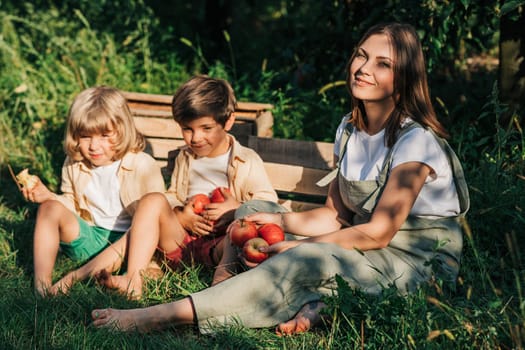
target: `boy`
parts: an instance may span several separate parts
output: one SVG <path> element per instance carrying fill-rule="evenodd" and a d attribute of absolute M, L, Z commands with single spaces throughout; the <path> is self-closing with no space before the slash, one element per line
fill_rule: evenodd
<path fill-rule="evenodd" d="M 260 157 L 254 151 L 239 144 L 229 132 L 235 121 L 234 111 L 236 102 L 232 88 L 226 81 L 197 75 L 179 88 L 173 98 L 172 108 L 175 121 L 180 125 L 186 146 L 181 149 L 175 161 L 175 167 L 167 193 L 150 193 L 140 200 L 129 231 L 126 235 L 90 262 L 62 281 L 62 290 L 67 289 L 76 280 L 83 279 L 98 270 L 97 279 L 108 287 L 117 289 L 134 299 L 142 295 L 143 274 L 156 251 L 160 251 L 170 267 L 177 269 L 183 263 L 199 262 L 209 266 L 217 266 L 213 280 L 215 284 L 231 276 L 236 259 L 235 253 L 224 233 L 225 228 L 233 219 L 234 213 L 241 203 L 254 199 L 268 210 L 268 205 L 278 211 L 286 211 L 277 203 L 277 195 L 271 185 Z M 221 191 L 225 202 L 208 204 L 200 215 L 194 213 L 192 196 L 201 193 L 208 194 L 217 187 L 229 189 Z M 127 257 L 127 274 L 116 276 L 107 272 L 119 270 L 123 256 Z"/>

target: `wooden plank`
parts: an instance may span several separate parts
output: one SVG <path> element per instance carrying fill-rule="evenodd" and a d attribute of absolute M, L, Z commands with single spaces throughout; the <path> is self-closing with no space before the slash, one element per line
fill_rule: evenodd
<path fill-rule="evenodd" d="M 169 152 L 174 150 L 185 145 L 184 140 L 180 139 L 165 139 L 151 138 L 147 138 L 147 142 L 145 152 L 151 155 L 156 159 L 163 160 L 167 160 L 169 157 Z"/>
<path fill-rule="evenodd" d="M 132 101 L 145 101 L 158 104 L 162 104 L 171 105 L 173 97 L 172 95 L 157 94 L 145 93 L 133 92 L 123 91 L 122 93 L 127 100 Z"/>
<path fill-rule="evenodd" d="M 139 117 L 135 115 L 134 119 L 137 129 L 148 138 L 154 138 L 152 139 L 162 138 L 182 140 L 182 132 L 178 124 L 172 120 L 168 119 Z M 239 122 L 234 124 L 230 132 L 244 145 L 247 145 L 248 136 L 256 134 L 256 125 L 253 123 L 243 122 Z"/>
<path fill-rule="evenodd" d="M 156 94 L 133 92 L 123 91 L 124 97 L 128 100 L 131 105 L 135 104 L 144 105 L 148 104 L 161 105 L 165 105 L 163 106 L 155 106 L 155 108 L 166 108 L 167 105 L 170 110 L 173 97 L 172 95 Z M 274 108 L 273 104 L 254 102 L 238 101 L 236 110 L 241 111 L 261 111 L 270 110 Z"/>
<path fill-rule="evenodd" d="M 273 138 L 268 138 L 249 136 L 248 141 L 248 146 L 256 151 L 265 162 L 270 162 L 294 165 L 328 170 L 333 168 L 333 144 L 325 142 L 302 141 Z"/>
<path fill-rule="evenodd" d="M 132 105 L 130 103 L 130 110 L 133 116 L 154 117 L 169 119 L 173 119 L 171 108 L 159 108 L 155 106 L 149 105 L 140 105 L 136 104 Z M 236 121 L 250 121 L 252 122 L 256 120 L 258 116 L 257 112 L 251 111 L 235 111 Z"/>
<path fill-rule="evenodd" d="M 131 114 L 134 116 L 150 117 L 163 118 L 169 120 L 173 120 L 174 122 L 173 117 L 171 111 L 167 111 L 158 109 L 138 108 L 130 108 Z"/>
<path fill-rule="evenodd" d="M 284 164 L 265 162 L 264 165 L 274 189 L 281 192 L 291 192 L 303 195 L 322 196 L 326 196 L 327 194 L 328 187 L 320 187 L 314 184 L 329 172 L 329 170 L 316 169 Z"/>
<path fill-rule="evenodd" d="M 293 193 L 302 196 L 310 196 L 325 197 L 327 194 L 328 187 L 321 187 L 314 185 L 318 180 L 328 173 L 328 171 L 316 169 L 306 168 L 298 166 L 293 166 L 284 164 L 264 163 L 264 165 L 274 189 L 279 192 L 285 193 Z M 165 168 L 169 172 L 168 160 L 156 158 L 158 163 L 161 168 Z"/>
<path fill-rule="evenodd" d="M 182 139 L 182 134 L 181 130 L 179 126 L 173 119 L 155 118 L 140 117 L 136 116 L 132 119 L 134 119 L 137 129 L 147 137 L 162 138 L 171 138 Z"/>

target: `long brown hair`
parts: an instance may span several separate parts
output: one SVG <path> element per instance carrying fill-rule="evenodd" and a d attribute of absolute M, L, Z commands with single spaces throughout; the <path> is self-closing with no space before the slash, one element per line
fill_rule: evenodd
<path fill-rule="evenodd" d="M 387 36 L 392 46 L 394 54 L 394 94 L 397 98 L 395 108 L 387 120 L 385 128 L 385 139 L 387 147 L 392 147 L 396 140 L 397 133 L 404 118 L 409 117 L 423 126 L 430 128 L 438 135 L 442 137 L 448 137 L 447 131 L 438 120 L 431 102 L 428 86 L 425 61 L 420 40 L 414 28 L 410 24 L 396 23 L 373 25 L 362 37 L 347 64 L 347 87 L 350 92 L 353 107 L 350 122 L 359 130 L 365 129 L 367 122 L 366 113 L 362 101 L 352 96 L 350 86 L 350 65 L 356 56 L 357 50 L 371 35 L 382 34 Z"/>

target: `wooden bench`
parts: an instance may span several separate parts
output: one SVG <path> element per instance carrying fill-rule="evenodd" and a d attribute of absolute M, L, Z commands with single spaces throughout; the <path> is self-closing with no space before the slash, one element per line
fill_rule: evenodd
<path fill-rule="evenodd" d="M 255 150 L 262 158 L 271 181 L 279 196 L 280 202 L 292 210 L 298 211 L 316 207 L 324 203 L 327 193 L 327 187 L 321 188 L 314 184 L 333 168 L 333 144 L 325 142 L 301 141 L 273 138 L 271 131 L 273 123 L 273 117 L 271 113 L 273 106 L 269 104 L 249 102 L 238 102 L 235 125 L 231 132 L 242 144 Z M 138 129 L 147 137 L 147 144 L 146 151 L 157 160 L 163 171 L 164 176 L 168 181 L 173 169 L 173 161 L 178 148 L 184 144 L 179 126 L 172 118 L 171 107 L 172 96 L 129 92 L 124 92 Z"/>

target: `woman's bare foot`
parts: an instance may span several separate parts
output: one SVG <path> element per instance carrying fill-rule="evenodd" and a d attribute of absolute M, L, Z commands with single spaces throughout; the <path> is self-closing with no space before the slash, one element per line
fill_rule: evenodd
<path fill-rule="evenodd" d="M 99 309 L 93 310 L 91 314 L 93 321 L 93 325 L 96 327 L 103 327 L 112 328 L 116 330 L 127 332 L 136 331 L 143 332 L 147 332 L 156 328 L 149 324 L 147 317 L 147 314 L 144 313 L 144 309 L 139 309 L 121 310 L 109 308 L 105 309 Z"/>
<path fill-rule="evenodd" d="M 139 275 L 138 278 L 131 278 L 129 275 L 115 276 L 105 270 L 102 270 L 95 275 L 97 282 L 103 285 L 108 288 L 117 290 L 128 297 L 128 299 L 137 300 L 141 298 L 142 294 L 142 279 Z"/>
<path fill-rule="evenodd" d="M 91 314 L 94 327 L 107 327 L 123 331 L 132 331 L 147 332 L 173 326 L 194 324 L 195 320 L 195 313 L 191 299 L 188 297 L 170 303 L 154 305 L 149 307 L 126 310 L 119 310 L 110 308 L 93 310 Z"/>
<path fill-rule="evenodd" d="M 320 310 L 326 306 L 325 302 L 315 301 L 304 305 L 295 316 L 294 318 L 286 322 L 282 323 L 277 326 L 275 331 L 277 335 L 281 336 L 284 335 L 291 335 L 305 332 L 317 325 L 321 320 Z"/>

